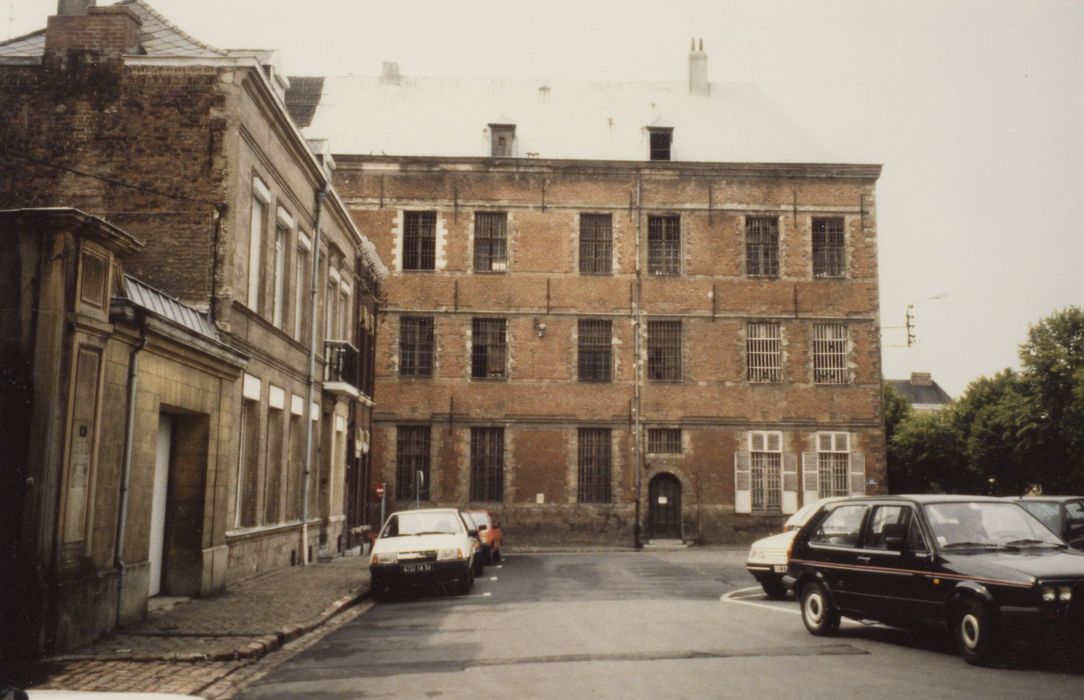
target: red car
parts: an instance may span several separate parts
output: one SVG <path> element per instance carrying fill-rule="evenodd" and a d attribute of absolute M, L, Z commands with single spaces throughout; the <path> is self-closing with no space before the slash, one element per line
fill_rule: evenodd
<path fill-rule="evenodd" d="M 500 561 L 501 557 L 502 536 L 501 525 L 493 513 L 485 509 L 468 509 L 468 512 L 478 526 L 482 547 L 483 559 L 488 563 L 495 563 Z"/>

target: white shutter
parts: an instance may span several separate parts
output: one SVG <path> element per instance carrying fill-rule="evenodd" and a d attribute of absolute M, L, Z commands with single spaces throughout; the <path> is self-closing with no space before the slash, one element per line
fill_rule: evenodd
<path fill-rule="evenodd" d="M 735 491 L 734 500 L 736 513 L 751 513 L 751 464 L 750 453 L 740 451 L 735 453 Z"/>
<path fill-rule="evenodd" d="M 850 455 L 850 495 L 865 495 L 865 458 L 863 453 L 854 453 Z"/>
<path fill-rule="evenodd" d="M 784 514 L 794 514 L 798 508 L 798 495 L 799 485 L 797 455 L 790 453 L 782 454 L 782 510 Z"/>
<path fill-rule="evenodd" d="M 807 505 L 815 501 L 819 498 L 818 474 L 819 467 L 818 462 L 818 454 L 815 452 L 802 453 L 803 489 L 803 504 Z"/>

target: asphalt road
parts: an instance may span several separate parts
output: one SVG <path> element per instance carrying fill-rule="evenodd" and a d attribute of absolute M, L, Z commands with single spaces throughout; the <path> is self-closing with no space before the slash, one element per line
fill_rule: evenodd
<path fill-rule="evenodd" d="M 1084 695 L 1084 674 L 1042 669 L 1033 663 L 993 669 L 968 667 L 944 639 L 889 628 L 846 622 L 836 638 L 814 638 L 803 629 L 795 601 L 767 601 L 742 567 L 745 551 L 698 547 L 682 551 L 524 554 L 507 556 L 503 565 L 488 567 L 470 596 L 423 595 L 380 604 L 282 665 L 242 692 L 241 698 L 469 697 L 534 698 L 715 698 L 719 697 L 882 698 L 1069 698 Z"/>

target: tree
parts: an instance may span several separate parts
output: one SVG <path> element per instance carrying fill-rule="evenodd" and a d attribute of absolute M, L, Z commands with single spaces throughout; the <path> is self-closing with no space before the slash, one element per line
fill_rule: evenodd
<path fill-rule="evenodd" d="M 1011 369 L 1006 369 L 991 378 L 981 378 L 972 382 L 954 406 L 951 418 L 961 439 L 969 468 L 977 477 L 984 491 L 996 495 L 1020 495 L 1042 481 L 1031 462 L 1031 448 L 1036 438 L 1034 407 L 1029 397 L 1027 383 Z"/>

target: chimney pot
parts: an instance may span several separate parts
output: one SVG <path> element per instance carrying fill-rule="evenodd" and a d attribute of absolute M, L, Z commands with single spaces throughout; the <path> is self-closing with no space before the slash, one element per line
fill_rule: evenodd
<path fill-rule="evenodd" d="M 699 51 L 696 48 L 696 42 L 694 38 L 693 43 L 689 56 L 689 91 L 691 95 L 706 96 L 710 94 L 710 86 L 708 82 L 707 71 L 707 57 L 703 50 L 703 43 L 701 38 Z"/>
<path fill-rule="evenodd" d="M 96 5 L 96 0 L 58 0 L 57 16 L 79 16 L 88 14 L 88 8 Z"/>
<path fill-rule="evenodd" d="M 911 384 L 914 386 L 931 386 L 933 382 L 931 373 L 927 372 L 913 372 L 911 376 Z"/>

